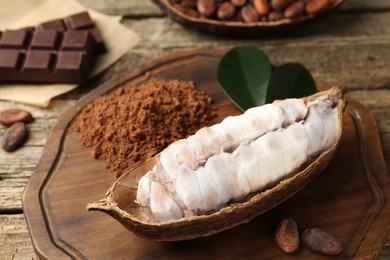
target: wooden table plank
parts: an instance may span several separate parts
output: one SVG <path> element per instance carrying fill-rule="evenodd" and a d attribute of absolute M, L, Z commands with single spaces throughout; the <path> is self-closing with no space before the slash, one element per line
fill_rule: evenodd
<path fill-rule="evenodd" d="M 0 259 L 12 259 L 14 260 L 19 259 L 38 259 L 33 249 L 29 236 L 26 223 L 23 214 L 17 214 L 13 215 L 0 215 Z"/>

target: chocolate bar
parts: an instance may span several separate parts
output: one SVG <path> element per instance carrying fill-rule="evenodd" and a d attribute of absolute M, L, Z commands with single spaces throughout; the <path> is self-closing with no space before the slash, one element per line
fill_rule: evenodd
<path fill-rule="evenodd" d="M 43 23 L 34 28 L 30 27 L 17 30 L 7 30 L 0 33 L 0 81 L 33 82 L 56 83 L 80 83 L 85 79 L 91 66 L 92 55 L 103 53 L 106 50 L 100 34 L 94 25 L 87 12 L 84 12 L 61 19 L 54 20 Z"/>

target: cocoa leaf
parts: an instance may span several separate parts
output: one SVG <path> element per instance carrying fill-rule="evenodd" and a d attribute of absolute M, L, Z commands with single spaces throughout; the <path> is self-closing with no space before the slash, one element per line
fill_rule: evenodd
<path fill-rule="evenodd" d="M 255 106 L 259 106 L 264 104 L 266 100 L 268 83 L 271 78 L 271 65 L 266 54 L 258 48 L 249 46 L 247 47 L 237 47 L 232 49 L 223 56 L 219 64 L 217 71 L 217 78 L 221 87 L 226 94 L 239 109 L 244 110 Z"/>
<path fill-rule="evenodd" d="M 317 92 L 315 82 L 311 74 L 303 65 L 296 63 L 288 63 L 278 67 L 273 71 L 271 79 L 269 83 L 266 100 L 267 103 L 271 103 L 273 101 L 277 99 L 295 98 L 299 98 L 311 95 Z"/>

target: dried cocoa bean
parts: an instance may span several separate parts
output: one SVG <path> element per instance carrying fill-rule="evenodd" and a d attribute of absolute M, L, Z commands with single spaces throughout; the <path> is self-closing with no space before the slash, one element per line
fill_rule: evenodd
<path fill-rule="evenodd" d="M 256 10 L 254 8 L 251 4 L 246 4 L 241 10 L 242 19 L 246 22 L 256 22 L 258 21 L 260 17 Z"/>
<path fill-rule="evenodd" d="M 286 219 L 282 220 L 278 227 L 276 232 L 275 235 L 275 240 L 276 244 L 280 247 L 281 250 L 287 253 L 291 253 L 296 252 L 299 246 L 299 234 L 298 230 L 297 225 L 294 219 L 290 218 L 291 219 Z"/>
<path fill-rule="evenodd" d="M 236 11 L 234 5 L 230 2 L 224 2 L 218 9 L 217 13 L 217 17 L 221 20 L 231 20 L 235 17 L 236 13 Z"/>
<path fill-rule="evenodd" d="M 262 16 L 268 14 L 270 10 L 270 6 L 268 2 L 268 0 L 253 0 L 253 2 L 252 2 L 255 9 L 258 13 L 258 14 Z"/>
<path fill-rule="evenodd" d="M 309 14 L 316 14 L 321 12 L 325 10 L 330 4 L 331 3 L 330 0 L 313 0 L 309 2 L 308 2 L 306 6 L 306 12 Z"/>
<path fill-rule="evenodd" d="M 29 123 L 33 121 L 33 118 L 30 112 L 27 111 L 22 109 L 8 109 L 0 112 L 0 123 L 4 125 L 9 126 L 17 122 L 20 122 Z"/>
<path fill-rule="evenodd" d="M 343 249 L 341 243 L 338 241 L 332 236 L 326 232 L 321 229 L 317 228 L 310 228 L 312 229 L 307 229 L 303 232 L 302 236 L 302 240 L 305 246 L 313 250 L 314 251 L 322 253 L 328 255 L 339 255 L 342 251 Z"/>
<path fill-rule="evenodd" d="M 273 11 L 269 13 L 268 16 L 268 20 L 271 21 L 275 21 L 283 19 L 284 17 L 282 13 L 275 11 Z"/>
<path fill-rule="evenodd" d="M 284 16 L 287 18 L 295 18 L 301 15 L 303 12 L 305 5 L 303 2 L 294 2 L 288 6 L 285 10 L 284 12 Z"/>
<path fill-rule="evenodd" d="M 25 123 L 21 122 L 17 122 L 7 129 L 3 136 L 1 140 L 1 145 L 4 150 L 10 152 L 15 150 L 25 143 L 24 142 L 28 139 L 28 132 Z"/>
<path fill-rule="evenodd" d="M 206 17 L 210 17 L 214 15 L 216 11 L 216 5 L 215 0 L 198 0 L 197 4 L 197 8 L 200 14 L 204 15 Z"/>
<path fill-rule="evenodd" d="M 182 13 L 187 15 L 191 17 L 198 18 L 200 17 L 199 11 L 198 13 L 196 10 L 190 8 L 186 8 L 178 4 L 175 4 L 174 7 Z"/>
<path fill-rule="evenodd" d="M 237 7 L 241 7 L 245 5 L 247 2 L 247 0 L 230 0 L 230 1 L 233 5 Z"/>
<path fill-rule="evenodd" d="M 278 11 L 282 11 L 282 10 L 293 2 L 295 1 L 293 0 L 271 0 L 271 5 L 274 10 Z"/>
<path fill-rule="evenodd" d="M 197 7 L 197 0 L 182 0 L 180 4 L 183 7 L 187 8 L 196 9 Z"/>

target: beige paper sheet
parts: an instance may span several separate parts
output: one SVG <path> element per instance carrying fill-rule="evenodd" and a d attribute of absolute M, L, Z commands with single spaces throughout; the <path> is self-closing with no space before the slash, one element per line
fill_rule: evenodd
<path fill-rule="evenodd" d="M 27 26 L 35 25 L 45 21 L 67 16 L 71 14 L 87 10 L 101 33 L 106 46 L 109 51 L 105 54 L 99 56 L 94 64 L 91 74 L 93 76 L 101 72 L 112 64 L 125 54 L 139 42 L 140 38 L 137 34 L 127 28 L 120 23 L 121 16 L 109 16 L 86 8 L 77 2 L 70 0 L 28 0 L 30 6 L 36 6 L 31 10 L 15 22 L 16 17 L 21 16 L 20 7 L 26 0 L 12 0 L 3 5 L 0 13 L 2 17 L 0 21 L 0 30 L 9 29 L 15 29 Z M 74 89 L 79 85 L 71 84 L 0 84 L 0 100 L 14 101 L 37 106 L 44 107 L 49 106 L 51 99 Z M 3 17 L 8 13 L 16 13 L 10 16 L 10 23 Z"/>

